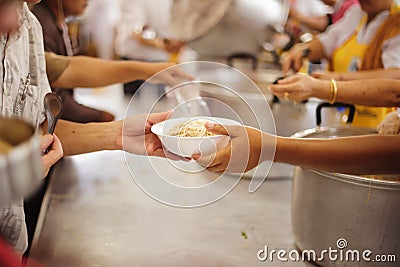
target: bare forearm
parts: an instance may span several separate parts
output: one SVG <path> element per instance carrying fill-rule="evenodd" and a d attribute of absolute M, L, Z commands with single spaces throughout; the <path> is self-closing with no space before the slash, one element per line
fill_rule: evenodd
<path fill-rule="evenodd" d="M 337 89 L 338 87 L 336 101 L 341 102 L 368 106 L 391 107 L 396 107 L 400 106 L 400 81 L 396 80 L 382 79 L 375 79 L 371 80 L 337 81 Z M 330 95 L 330 81 L 317 80 L 318 84 L 313 91 L 314 92 L 314 96 L 323 99 L 328 99 Z"/>
<path fill-rule="evenodd" d="M 329 139 L 301 139 L 277 137 L 276 153 L 274 161 L 287 163 L 317 170 L 354 174 L 379 174 L 400 173 L 400 159 L 399 155 L 400 147 L 400 136 L 394 135 L 373 135 L 369 136 L 365 136 L 341 138 Z"/>
<path fill-rule="evenodd" d="M 400 79 L 400 69 L 398 68 L 393 68 L 389 69 L 379 69 L 362 71 L 352 72 L 348 72 L 338 73 L 339 75 L 339 80 L 348 81 L 348 80 L 369 79 Z"/>
<path fill-rule="evenodd" d="M 105 60 L 83 56 L 78 56 L 72 58 L 68 68 L 64 72 L 51 86 L 61 88 L 86 87 L 96 87 L 105 86 L 116 83 L 122 83 L 130 81 L 149 78 L 149 71 L 151 63 L 132 61 L 113 61 Z"/>
<path fill-rule="evenodd" d="M 114 150 L 121 149 L 120 141 L 122 132 L 122 122 L 96 123 L 80 124 L 62 120 L 60 120 L 57 125 L 55 132 L 61 141 L 64 151 L 64 155 L 72 155 L 86 153 L 103 150 Z"/>

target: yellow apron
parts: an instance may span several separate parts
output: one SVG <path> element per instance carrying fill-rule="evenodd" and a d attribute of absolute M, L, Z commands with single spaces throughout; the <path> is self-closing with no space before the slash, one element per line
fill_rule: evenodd
<path fill-rule="evenodd" d="M 362 27 L 367 23 L 367 15 L 365 15 L 360 22 L 353 34 L 345 41 L 343 45 L 335 49 L 332 55 L 332 59 L 331 63 L 333 71 L 338 72 L 352 72 L 357 71 L 360 67 L 368 44 L 362 44 L 357 41 L 357 36 Z M 357 126 L 372 127 L 376 127 L 384 118 L 386 114 L 394 110 L 394 108 L 379 108 L 356 105 L 356 113 L 354 118 L 353 125 Z M 399 6 L 393 5 L 391 9 L 391 14 L 395 13 L 399 11 Z"/>

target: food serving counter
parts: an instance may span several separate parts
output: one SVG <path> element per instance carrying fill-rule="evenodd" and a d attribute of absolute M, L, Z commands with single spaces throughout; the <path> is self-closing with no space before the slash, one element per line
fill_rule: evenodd
<path fill-rule="evenodd" d="M 290 220 L 290 210 L 292 175 L 293 167 L 282 164 L 274 164 L 269 176 L 259 190 L 252 194 L 248 194 L 249 180 L 242 179 L 228 195 L 216 202 L 199 208 L 188 209 L 176 208 L 164 205 L 148 196 L 135 184 L 125 164 L 123 151 L 105 151 L 64 158 L 55 167 L 43 203 L 41 212 L 31 251 L 31 258 L 47 267 L 114 266 L 280 266 L 312 266 L 304 262 L 282 262 L 277 259 L 260 261 L 256 254 L 267 246 L 269 250 L 284 250 L 288 252 L 295 249 Z M 145 178 L 152 179 L 147 168 L 144 164 L 141 173 Z M 187 173 L 182 172 L 181 176 L 189 178 Z M 136 156 L 139 162 L 144 157 Z M 304 125 L 301 130 L 310 126 Z M 282 132 L 285 124 L 281 124 Z"/>

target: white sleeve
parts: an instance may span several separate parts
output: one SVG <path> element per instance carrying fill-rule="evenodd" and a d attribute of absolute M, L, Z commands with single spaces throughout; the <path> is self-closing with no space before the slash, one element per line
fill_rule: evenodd
<path fill-rule="evenodd" d="M 317 35 L 318 38 L 322 44 L 324 51 L 325 56 L 330 59 L 335 48 L 336 48 L 349 38 L 356 28 L 358 24 L 360 15 L 358 11 L 359 7 L 355 6 L 350 8 L 345 14 L 343 18 L 334 24 L 330 25 L 327 30 Z"/>
<path fill-rule="evenodd" d="M 331 12 L 329 6 L 325 5 L 321 0 L 315 0 L 312 2 L 310 2 L 311 6 L 311 10 L 310 11 L 312 16 L 323 16 Z M 307 0 L 309 1 L 311 0 Z"/>
<path fill-rule="evenodd" d="M 124 29 L 131 31 L 128 33 L 131 34 L 135 29 L 148 23 L 147 13 L 143 3 L 144 2 L 135 0 L 136 1 L 128 0 L 124 0 L 122 1 L 121 10 L 121 17 L 120 26 L 121 24 Z"/>
<path fill-rule="evenodd" d="M 382 48 L 382 61 L 385 69 L 390 68 L 400 68 L 400 34 L 384 42 Z"/>

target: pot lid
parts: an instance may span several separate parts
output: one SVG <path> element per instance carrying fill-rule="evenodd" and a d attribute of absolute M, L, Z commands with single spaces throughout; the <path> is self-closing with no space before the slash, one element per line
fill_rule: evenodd
<path fill-rule="evenodd" d="M 187 42 L 192 41 L 204 35 L 219 23 L 232 4 L 234 0 L 220 0 L 216 1 L 210 0 L 174 0 L 173 3 L 171 18 L 171 29 L 177 39 Z"/>

